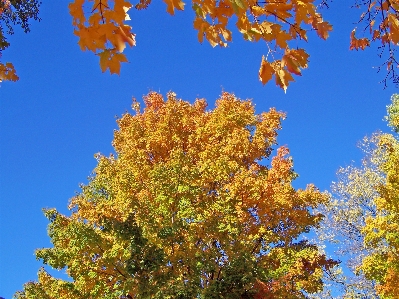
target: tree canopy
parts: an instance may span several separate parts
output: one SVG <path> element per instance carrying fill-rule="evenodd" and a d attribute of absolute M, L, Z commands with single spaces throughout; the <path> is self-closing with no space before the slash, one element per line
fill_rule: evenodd
<path fill-rule="evenodd" d="M 144 99 L 146 106 L 142 112 L 137 102 L 133 103 L 134 115 L 127 113 L 119 120 L 113 143 L 117 155 L 104 156 L 97 153 L 98 164 L 88 184 L 83 186 L 81 193 L 71 199 L 69 207 L 72 212 L 70 216 L 63 215 L 54 209 L 44 210 L 50 222 L 48 232 L 54 247 L 37 250 L 36 257 L 55 269 L 65 269 L 72 280 L 64 280 L 53 277 L 42 268 L 39 272 L 37 282 L 29 282 L 15 297 L 19 299 L 48 298 L 281 298 L 307 298 L 307 294 L 318 292 L 323 289 L 322 277 L 338 262 L 326 258 L 317 246 L 305 240 L 302 235 L 320 223 L 322 215 L 314 212 L 314 208 L 329 198 L 310 184 L 305 190 L 292 188 L 292 182 L 297 176 L 293 169 L 293 162 L 286 147 L 280 147 L 272 154 L 284 114 L 273 109 L 257 115 L 251 102 L 237 99 L 233 94 L 223 93 L 214 110 L 206 111 L 206 100 L 198 99 L 193 104 L 177 99 L 175 93 L 168 93 L 166 101 L 159 93 L 151 92 Z"/>

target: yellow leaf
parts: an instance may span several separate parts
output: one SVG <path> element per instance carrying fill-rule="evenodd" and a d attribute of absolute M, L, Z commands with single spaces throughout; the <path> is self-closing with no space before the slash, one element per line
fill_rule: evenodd
<path fill-rule="evenodd" d="M 232 35 L 230 30 L 224 28 L 220 28 L 221 34 L 222 32 L 223 38 L 227 41 L 231 41 L 232 39 Z"/>
<path fill-rule="evenodd" d="M 263 8 L 259 6 L 255 5 L 257 6 L 252 6 L 251 10 L 254 16 L 258 17 L 259 16 L 263 15 L 265 12 Z"/>
<path fill-rule="evenodd" d="M 290 81 L 294 81 L 294 80 L 291 74 L 285 70 L 281 68 L 279 69 L 277 69 L 275 75 L 276 85 L 277 85 L 284 89 L 284 91 L 285 93 L 287 89 Z"/>
<path fill-rule="evenodd" d="M 288 71 L 297 75 L 301 75 L 301 72 L 299 67 L 296 62 L 296 60 L 291 57 L 293 56 L 285 55 L 284 55 L 282 59 L 282 67 L 286 67 Z"/>

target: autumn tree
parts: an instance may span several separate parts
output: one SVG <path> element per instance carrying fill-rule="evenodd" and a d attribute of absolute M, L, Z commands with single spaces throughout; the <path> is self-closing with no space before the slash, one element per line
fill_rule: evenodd
<path fill-rule="evenodd" d="M 366 225 L 362 231 L 365 235 L 365 243 L 368 248 L 379 248 L 365 258 L 359 269 L 365 273 L 366 277 L 373 279 L 378 283 L 376 289 L 381 298 L 397 298 L 399 295 L 399 287 L 398 283 L 399 279 L 399 140 L 397 135 L 387 134 L 383 134 L 378 143 L 379 148 L 383 151 L 385 160 L 380 167 L 385 176 L 386 180 L 384 184 L 376 184 L 375 188 L 378 192 L 378 196 L 375 201 L 376 209 L 376 215 L 371 215 L 366 218 Z M 389 124 L 397 133 L 399 129 L 398 123 L 399 95 L 395 95 L 391 104 L 388 108 L 388 118 Z"/>
<path fill-rule="evenodd" d="M 294 190 L 292 183 L 296 176 L 288 149 L 282 145 L 272 157 L 278 129 L 284 114 L 273 109 L 256 116 L 252 102 L 239 100 L 233 94 L 223 93 L 214 110 L 206 111 L 207 102 L 200 98 L 193 104 L 177 99 L 175 93 L 168 93 L 166 101 L 160 94 L 152 92 L 143 98 L 146 106 L 142 112 L 138 103 L 134 101 L 134 115 L 128 113 L 118 120 L 119 130 L 115 131 L 113 144 L 116 154 L 107 157 L 97 153 L 98 164 L 88 184 L 82 186 L 82 192 L 70 200 L 71 216 L 63 215 L 54 209 L 44 210 L 50 222 L 48 232 L 54 247 L 36 250 L 36 257 L 55 269 L 65 269 L 71 280 L 64 280 L 53 277 L 43 269 L 39 270 L 38 281 L 25 284 L 24 290 L 16 294 L 16 299 L 51 298 L 282 298 L 307 298 L 307 294 L 318 292 L 323 288 L 322 279 L 324 272 L 336 265 L 335 261 L 327 259 L 316 246 L 304 240 L 302 235 L 320 223 L 322 215 L 313 212 L 314 208 L 328 199 L 311 184 L 304 190 Z"/>
<path fill-rule="evenodd" d="M 367 248 L 362 230 L 365 226 L 367 217 L 376 215 L 375 199 L 379 196 L 374 185 L 385 183 L 385 177 L 380 168 L 384 160 L 384 154 L 378 147 L 378 141 L 381 135 L 377 133 L 370 138 L 365 136 L 359 146 L 365 155 L 360 167 L 352 165 L 340 168 L 337 173 L 337 181 L 331 185 L 332 198 L 326 205 L 319 208 L 319 212 L 323 213 L 325 217 L 317 231 L 320 242 L 327 244 L 328 248 L 334 250 L 337 257 L 345 261 L 346 272 L 340 271 L 333 271 L 329 279 L 332 288 L 341 293 L 343 298 L 355 298 L 372 299 L 379 298 L 375 290 L 376 281 L 365 278 L 364 272 L 357 270 L 366 256 L 379 248 Z"/>
<path fill-rule="evenodd" d="M 39 20 L 38 16 L 40 3 L 38 0 L 0 0 L 0 59 L 2 55 L 2 51 L 9 47 L 10 43 L 7 41 L 6 34 L 10 35 L 14 33 L 13 25 L 20 25 L 25 33 L 29 32 L 29 23 L 30 19 Z M 18 79 L 14 66 L 9 62 L 4 64 L 0 61 L 0 82 L 6 80 L 17 81 Z"/>
<path fill-rule="evenodd" d="M 315 32 L 321 39 L 327 39 L 333 26 L 324 20 L 320 11 L 321 7 L 329 7 L 330 0 L 286 0 L 268 1 L 246 0 L 191 0 L 191 7 L 195 13 L 193 24 L 194 29 L 198 32 L 198 39 L 201 43 L 206 39 L 212 47 L 218 46 L 225 47 L 232 41 L 232 22 L 235 22 L 235 27 L 245 40 L 265 43 L 265 54 L 262 58 L 259 71 L 259 79 L 264 84 L 274 78 L 277 85 L 286 90 L 290 82 L 294 80 L 293 75 L 301 75 L 301 71 L 308 66 L 309 55 L 305 49 L 309 33 Z M 151 0 L 75 0 L 69 5 L 70 13 L 73 18 L 74 33 L 79 37 L 79 44 L 82 50 L 90 50 L 100 57 L 100 64 L 102 71 L 109 69 L 111 73 L 120 73 L 120 62 L 126 62 L 128 58 L 122 53 L 126 45 L 135 46 L 135 36 L 130 26 L 125 22 L 131 19 L 127 13 L 132 7 L 137 10 L 145 9 L 151 4 Z M 374 42 L 379 46 L 379 55 L 386 58 L 381 67 L 385 67 L 388 71 L 384 81 L 391 78 L 396 84 L 398 80 L 396 69 L 399 65 L 395 57 L 396 48 L 399 41 L 399 0 L 354 0 L 354 7 L 360 9 L 360 18 L 357 26 L 350 35 L 350 50 L 364 50 Z M 184 10 L 187 3 L 181 0 L 164 0 L 167 12 L 173 16 L 177 11 Z"/>
<path fill-rule="evenodd" d="M 380 132 L 374 134 L 369 138 L 364 138 L 361 147 L 365 154 L 361 167 L 349 166 L 338 170 L 338 181 L 332 184 L 333 199 L 321 210 L 326 216 L 322 223 L 319 232 L 321 238 L 339 244 L 337 253 L 339 257 L 348 260 L 347 265 L 354 275 L 339 275 L 335 277 L 335 282 L 343 287 L 344 298 L 398 298 L 399 290 L 397 282 L 399 277 L 398 234 L 399 220 L 398 215 L 399 195 L 399 139 L 394 135 Z M 399 105 L 399 95 L 393 95 L 392 104 L 387 107 L 388 113 L 386 118 L 390 127 L 398 133 L 399 127 L 398 117 Z"/>

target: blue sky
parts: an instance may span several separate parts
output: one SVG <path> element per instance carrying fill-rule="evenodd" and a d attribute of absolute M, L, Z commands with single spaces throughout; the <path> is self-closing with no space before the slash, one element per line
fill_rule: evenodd
<path fill-rule="evenodd" d="M 34 258 L 34 249 L 51 246 L 46 231 L 47 221 L 40 210 L 44 207 L 54 207 L 66 214 L 68 201 L 79 189 L 79 183 L 85 183 L 96 163 L 94 154 L 100 152 L 107 155 L 113 151 L 111 144 L 116 123 L 114 118 L 130 110 L 132 95 L 138 99 L 152 90 L 165 94 L 171 90 L 184 99 L 193 102 L 197 96 L 206 98 L 211 109 L 222 90 L 233 92 L 240 98 L 253 98 L 258 113 L 273 107 L 288 113 L 277 142 L 289 147 L 294 160 L 295 171 L 301 176 L 295 182 L 295 187 L 302 188 L 311 182 L 322 190 L 328 190 L 338 168 L 360 160 L 362 154 L 355 146 L 362 137 L 379 129 L 386 131 L 386 123 L 382 120 L 391 95 L 398 91 L 392 83 L 385 90 L 380 82 L 386 73 L 377 73 L 375 67 L 382 63 L 375 48 L 363 52 L 349 51 L 349 36 L 361 12 L 350 8 L 351 1 L 333 1 L 329 10 L 323 10 L 326 19 L 333 24 L 334 30 L 327 41 L 322 41 L 314 34 L 310 34 L 309 42 L 306 46 L 311 57 L 308 69 L 290 85 L 286 94 L 272 82 L 264 86 L 258 81 L 258 71 L 262 55 L 267 53 L 267 46 L 243 41 L 238 32 L 233 32 L 233 41 L 227 49 L 213 48 L 207 43 L 198 44 L 196 31 L 192 28 L 193 15 L 191 11 L 179 12 L 173 17 L 165 13 L 166 7 L 161 1 L 154 2 L 147 11 L 131 11 L 131 24 L 136 35 L 137 47 L 125 50 L 130 63 L 123 65 L 120 76 L 101 73 L 97 56 L 79 49 L 67 9 L 68 1 L 44 1 L 40 11 L 41 22 L 32 24 L 30 34 L 25 34 L 20 30 L 10 37 L 11 47 L 3 53 L 2 62 L 13 61 L 21 80 L 15 83 L 3 82 L 0 89 L 0 296 L 8 299 L 28 281 L 34 280 L 41 263 Z"/>

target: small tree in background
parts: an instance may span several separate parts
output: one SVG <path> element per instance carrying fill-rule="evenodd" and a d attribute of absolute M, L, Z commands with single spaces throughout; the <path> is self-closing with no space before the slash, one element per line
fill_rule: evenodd
<path fill-rule="evenodd" d="M 333 200 L 320 211 L 326 215 L 318 234 L 322 239 L 339 244 L 338 256 L 346 260 L 348 268 L 352 271 L 352 275 L 340 275 L 334 278 L 344 289 L 344 298 L 397 298 L 399 291 L 398 283 L 399 277 L 399 258 L 398 254 L 399 244 L 399 207 L 399 141 L 396 135 L 379 133 L 375 133 L 371 138 L 364 138 L 361 147 L 365 154 L 361 168 L 350 166 L 338 170 L 338 181 L 332 184 Z M 387 107 L 388 114 L 386 118 L 390 127 L 398 133 L 398 127 L 399 95 L 393 95 L 392 104 Z"/>
<path fill-rule="evenodd" d="M 397 135 L 387 134 L 382 134 L 378 142 L 378 147 L 384 154 L 384 161 L 379 167 L 384 174 L 385 180 L 385 184 L 376 184 L 375 187 L 379 196 L 375 199 L 376 211 L 376 215 L 370 215 L 366 219 L 366 225 L 362 231 L 365 235 L 365 243 L 368 248 L 372 248 L 371 254 L 365 258 L 359 270 L 363 271 L 368 278 L 375 280 L 378 284 L 376 289 L 381 298 L 397 298 L 399 295 L 399 191 L 399 140 Z M 395 132 L 399 131 L 398 121 L 399 101 L 399 95 L 392 96 L 392 103 L 388 108 L 387 122 Z"/>

